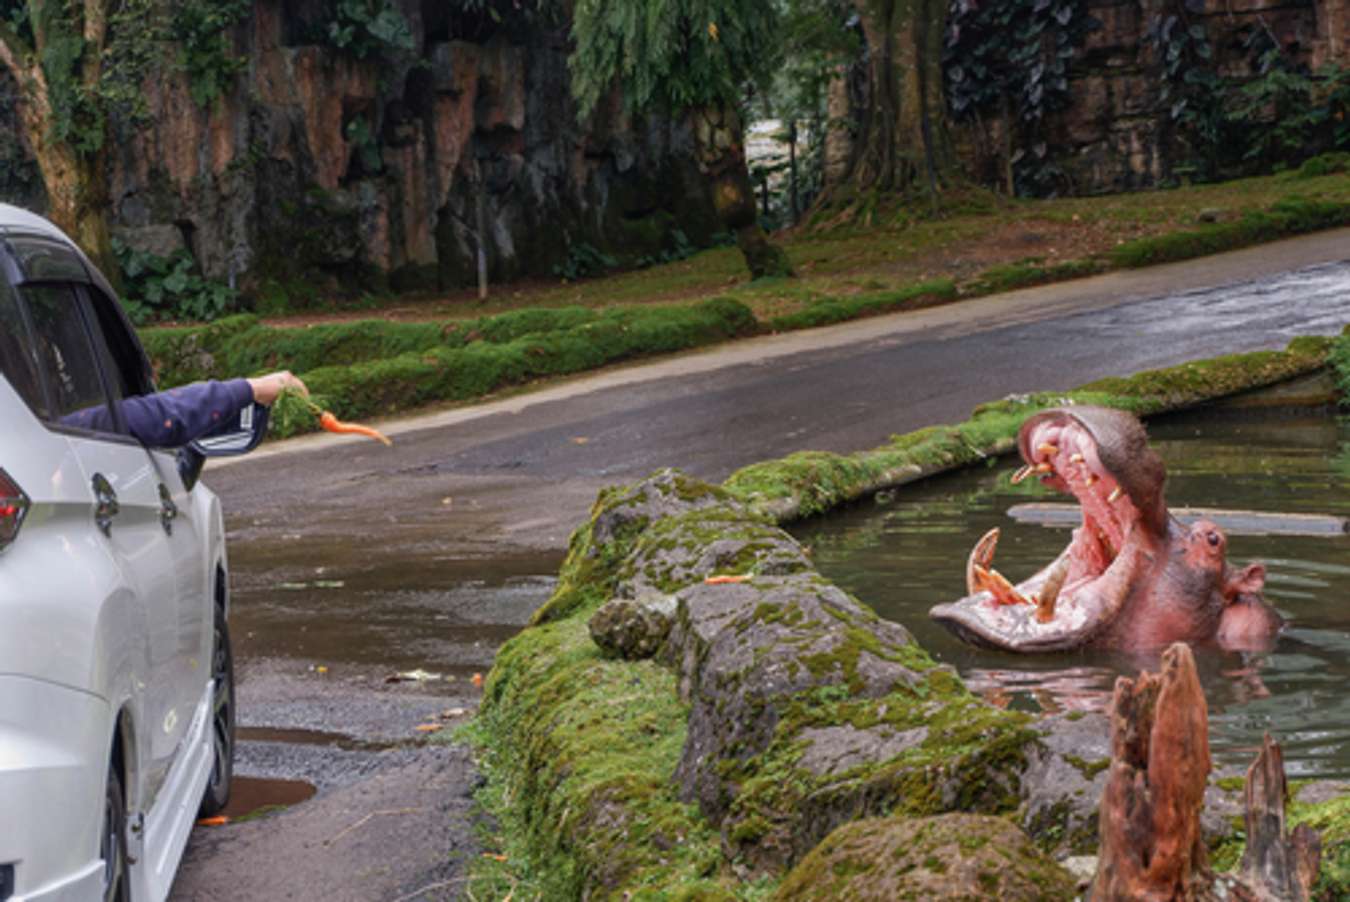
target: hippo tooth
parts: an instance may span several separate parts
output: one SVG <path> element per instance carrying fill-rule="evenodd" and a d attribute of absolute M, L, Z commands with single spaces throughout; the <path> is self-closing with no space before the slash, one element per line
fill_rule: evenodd
<path fill-rule="evenodd" d="M 1086 478 L 1085 482 L 1088 487 L 1092 486 L 1098 481 L 1098 477 L 1094 474 L 1089 474 Z"/>
<path fill-rule="evenodd" d="M 1022 467 L 1011 476 L 1011 484 L 1017 484 L 1024 480 L 1034 472 L 1034 468 L 1029 464 Z"/>
<path fill-rule="evenodd" d="M 1037 453 L 1049 457 L 1053 457 L 1058 453 L 1059 449 L 1056 445 L 1046 442 L 1040 444 L 1037 449 Z"/>
<path fill-rule="evenodd" d="M 1049 473 L 1053 471 L 1053 467 L 1048 461 L 1035 466 L 1035 471 L 1041 473 Z"/>
<path fill-rule="evenodd" d="M 1119 499 L 1123 494 L 1123 490 L 1121 486 L 1117 485 L 1109 495 L 1107 499 L 1108 503 L 1113 503 Z"/>
<path fill-rule="evenodd" d="M 1075 452 L 1070 458 L 1071 463 L 1083 463 L 1085 460 L 1084 456 L 1080 453 Z"/>

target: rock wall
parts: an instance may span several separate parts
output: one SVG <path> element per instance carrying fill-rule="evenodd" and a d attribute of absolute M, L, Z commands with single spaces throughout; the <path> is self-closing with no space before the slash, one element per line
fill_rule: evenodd
<path fill-rule="evenodd" d="M 1066 173 L 1073 193 L 1101 193 L 1152 187 L 1171 175 L 1168 161 L 1183 158 L 1186 150 L 1170 125 L 1170 111 L 1161 98 L 1161 65 L 1156 48 L 1144 39 L 1150 22 L 1171 7 L 1160 0 L 1089 0 L 1088 11 L 1102 23 L 1102 28 L 1089 34 L 1071 75 L 1071 105 L 1048 123 L 1053 146 L 1060 149 L 1057 160 Z M 1350 32 L 1350 4 L 1345 0 L 1203 0 L 1203 11 L 1192 19 L 1204 27 L 1214 52 L 1214 67 L 1221 76 L 1242 77 L 1252 75 L 1251 51 L 1244 47 L 1244 36 L 1253 26 L 1265 26 L 1291 58 L 1314 69 L 1330 61 L 1345 64 Z"/>
<path fill-rule="evenodd" d="M 636 122 L 623 114 L 618 96 L 579 124 L 567 74 L 567 25 L 516 25 L 427 0 L 395 0 L 416 38 L 413 52 L 363 60 L 326 42 L 325 0 L 260 0 L 232 37 L 246 67 L 225 97 L 205 109 L 193 101 L 181 72 L 146 79 L 145 98 L 153 126 L 123 121 L 118 127 L 111 162 L 114 230 L 131 244 L 165 254 L 186 245 L 208 275 L 254 289 L 273 283 L 292 293 L 388 283 L 394 288 L 451 287 L 475 282 L 478 206 L 481 197 L 490 275 L 495 280 L 550 273 L 574 245 L 589 244 L 624 260 L 661 252 L 679 227 L 696 243 L 719 229 L 693 160 L 691 138 L 682 126 L 665 121 Z M 0 197 L 41 206 L 20 149 L 0 140 Z M 0 133 L 18 134 L 12 127 L 14 87 L 0 83 Z"/>

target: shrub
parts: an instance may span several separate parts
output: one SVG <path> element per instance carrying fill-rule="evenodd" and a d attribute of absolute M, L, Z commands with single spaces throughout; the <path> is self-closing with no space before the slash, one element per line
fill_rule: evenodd
<path fill-rule="evenodd" d="M 181 249 L 171 256 L 165 257 L 132 248 L 119 240 L 113 239 L 113 251 L 122 271 L 124 288 L 122 304 L 135 324 L 172 319 L 212 321 L 238 309 L 239 293 L 226 285 L 203 277 L 195 271 L 195 262 L 188 251 Z"/>

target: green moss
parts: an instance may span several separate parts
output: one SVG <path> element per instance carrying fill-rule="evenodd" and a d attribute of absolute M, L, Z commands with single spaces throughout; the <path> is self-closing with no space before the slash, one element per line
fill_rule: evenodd
<path fill-rule="evenodd" d="M 1074 260 L 1048 264 L 1037 258 L 1014 263 L 997 265 L 984 271 L 968 289 L 970 293 L 985 294 L 1009 291 L 1026 287 L 1083 277 L 1099 273 L 1106 268 L 1103 262 L 1098 260 Z"/>
<path fill-rule="evenodd" d="M 871 315 L 923 308 L 954 300 L 958 295 L 954 283 L 947 278 L 920 283 L 905 288 L 840 297 L 824 297 L 811 302 L 805 309 L 773 318 L 766 323 L 766 330 L 776 332 L 817 327 Z"/>
<path fill-rule="evenodd" d="M 1136 267 L 1188 259 L 1238 248 L 1293 235 L 1350 224 L 1350 203 L 1311 199 L 1295 194 L 1279 200 L 1266 211 L 1248 211 L 1239 220 L 1213 224 L 1200 228 L 1137 239 L 1115 247 L 1111 253 L 1111 260 L 1117 266 Z"/>
<path fill-rule="evenodd" d="M 1272 384 L 1314 371 L 1331 359 L 1343 361 L 1343 384 L 1350 386 L 1350 338 L 1340 338 L 1341 356 L 1336 358 L 1332 339 L 1310 337 L 1293 340 L 1286 350 L 1238 354 L 1140 373 L 1133 376 L 1098 380 L 1071 392 L 1030 394 L 978 406 L 968 420 L 954 426 L 934 426 L 893 438 L 887 446 L 851 455 L 805 452 L 743 468 L 730 476 L 723 486 L 740 499 L 783 520 L 815 515 L 881 490 L 949 469 L 974 464 L 1014 449 L 1017 431 L 1024 419 L 1036 411 L 1068 403 L 1108 405 L 1144 416 Z"/>
<path fill-rule="evenodd" d="M 1078 756 L 1070 755 L 1064 755 L 1064 760 L 1080 772 L 1087 781 L 1091 782 L 1100 773 L 1109 768 L 1111 762 L 1110 758 L 1098 759 L 1090 762 Z"/>
<path fill-rule="evenodd" d="M 1331 367 L 1336 384 L 1341 397 L 1342 406 L 1350 406 L 1350 333 L 1336 340 L 1328 357 L 1328 361 Z"/>
<path fill-rule="evenodd" d="M 1226 792 L 1241 792 L 1245 787 L 1245 778 L 1235 776 L 1233 777 L 1226 777 L 1215 780 L 1214 783 L 1217 787 Z"/>

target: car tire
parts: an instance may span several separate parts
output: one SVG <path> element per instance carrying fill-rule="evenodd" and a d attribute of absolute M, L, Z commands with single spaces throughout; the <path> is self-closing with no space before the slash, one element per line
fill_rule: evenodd
<path fill-rule="evenodd" d="M 100 855 L 104 862 L 103 887 L 102 899 L 106 902 L 125 902 L 129 901 L 128 878 L 128 861 L 126 839 L 126 807 L 121 775 L 117 767 L 113 765 L 109 767 L 106 783 L 103 817 L 103 825 L 100 842 Z"/>
<path fill-rule="evenodd" d="M 228 804 L 231 787 L 236 728 L 235 719 L 235 691 L 231 645 L 224 610 L 215 605 L 212 663 L 213 692 L 210 728 L 213 751 L 212 771 L 200 807 L 201 816 L 207 817 L 219 814 Z"/>

